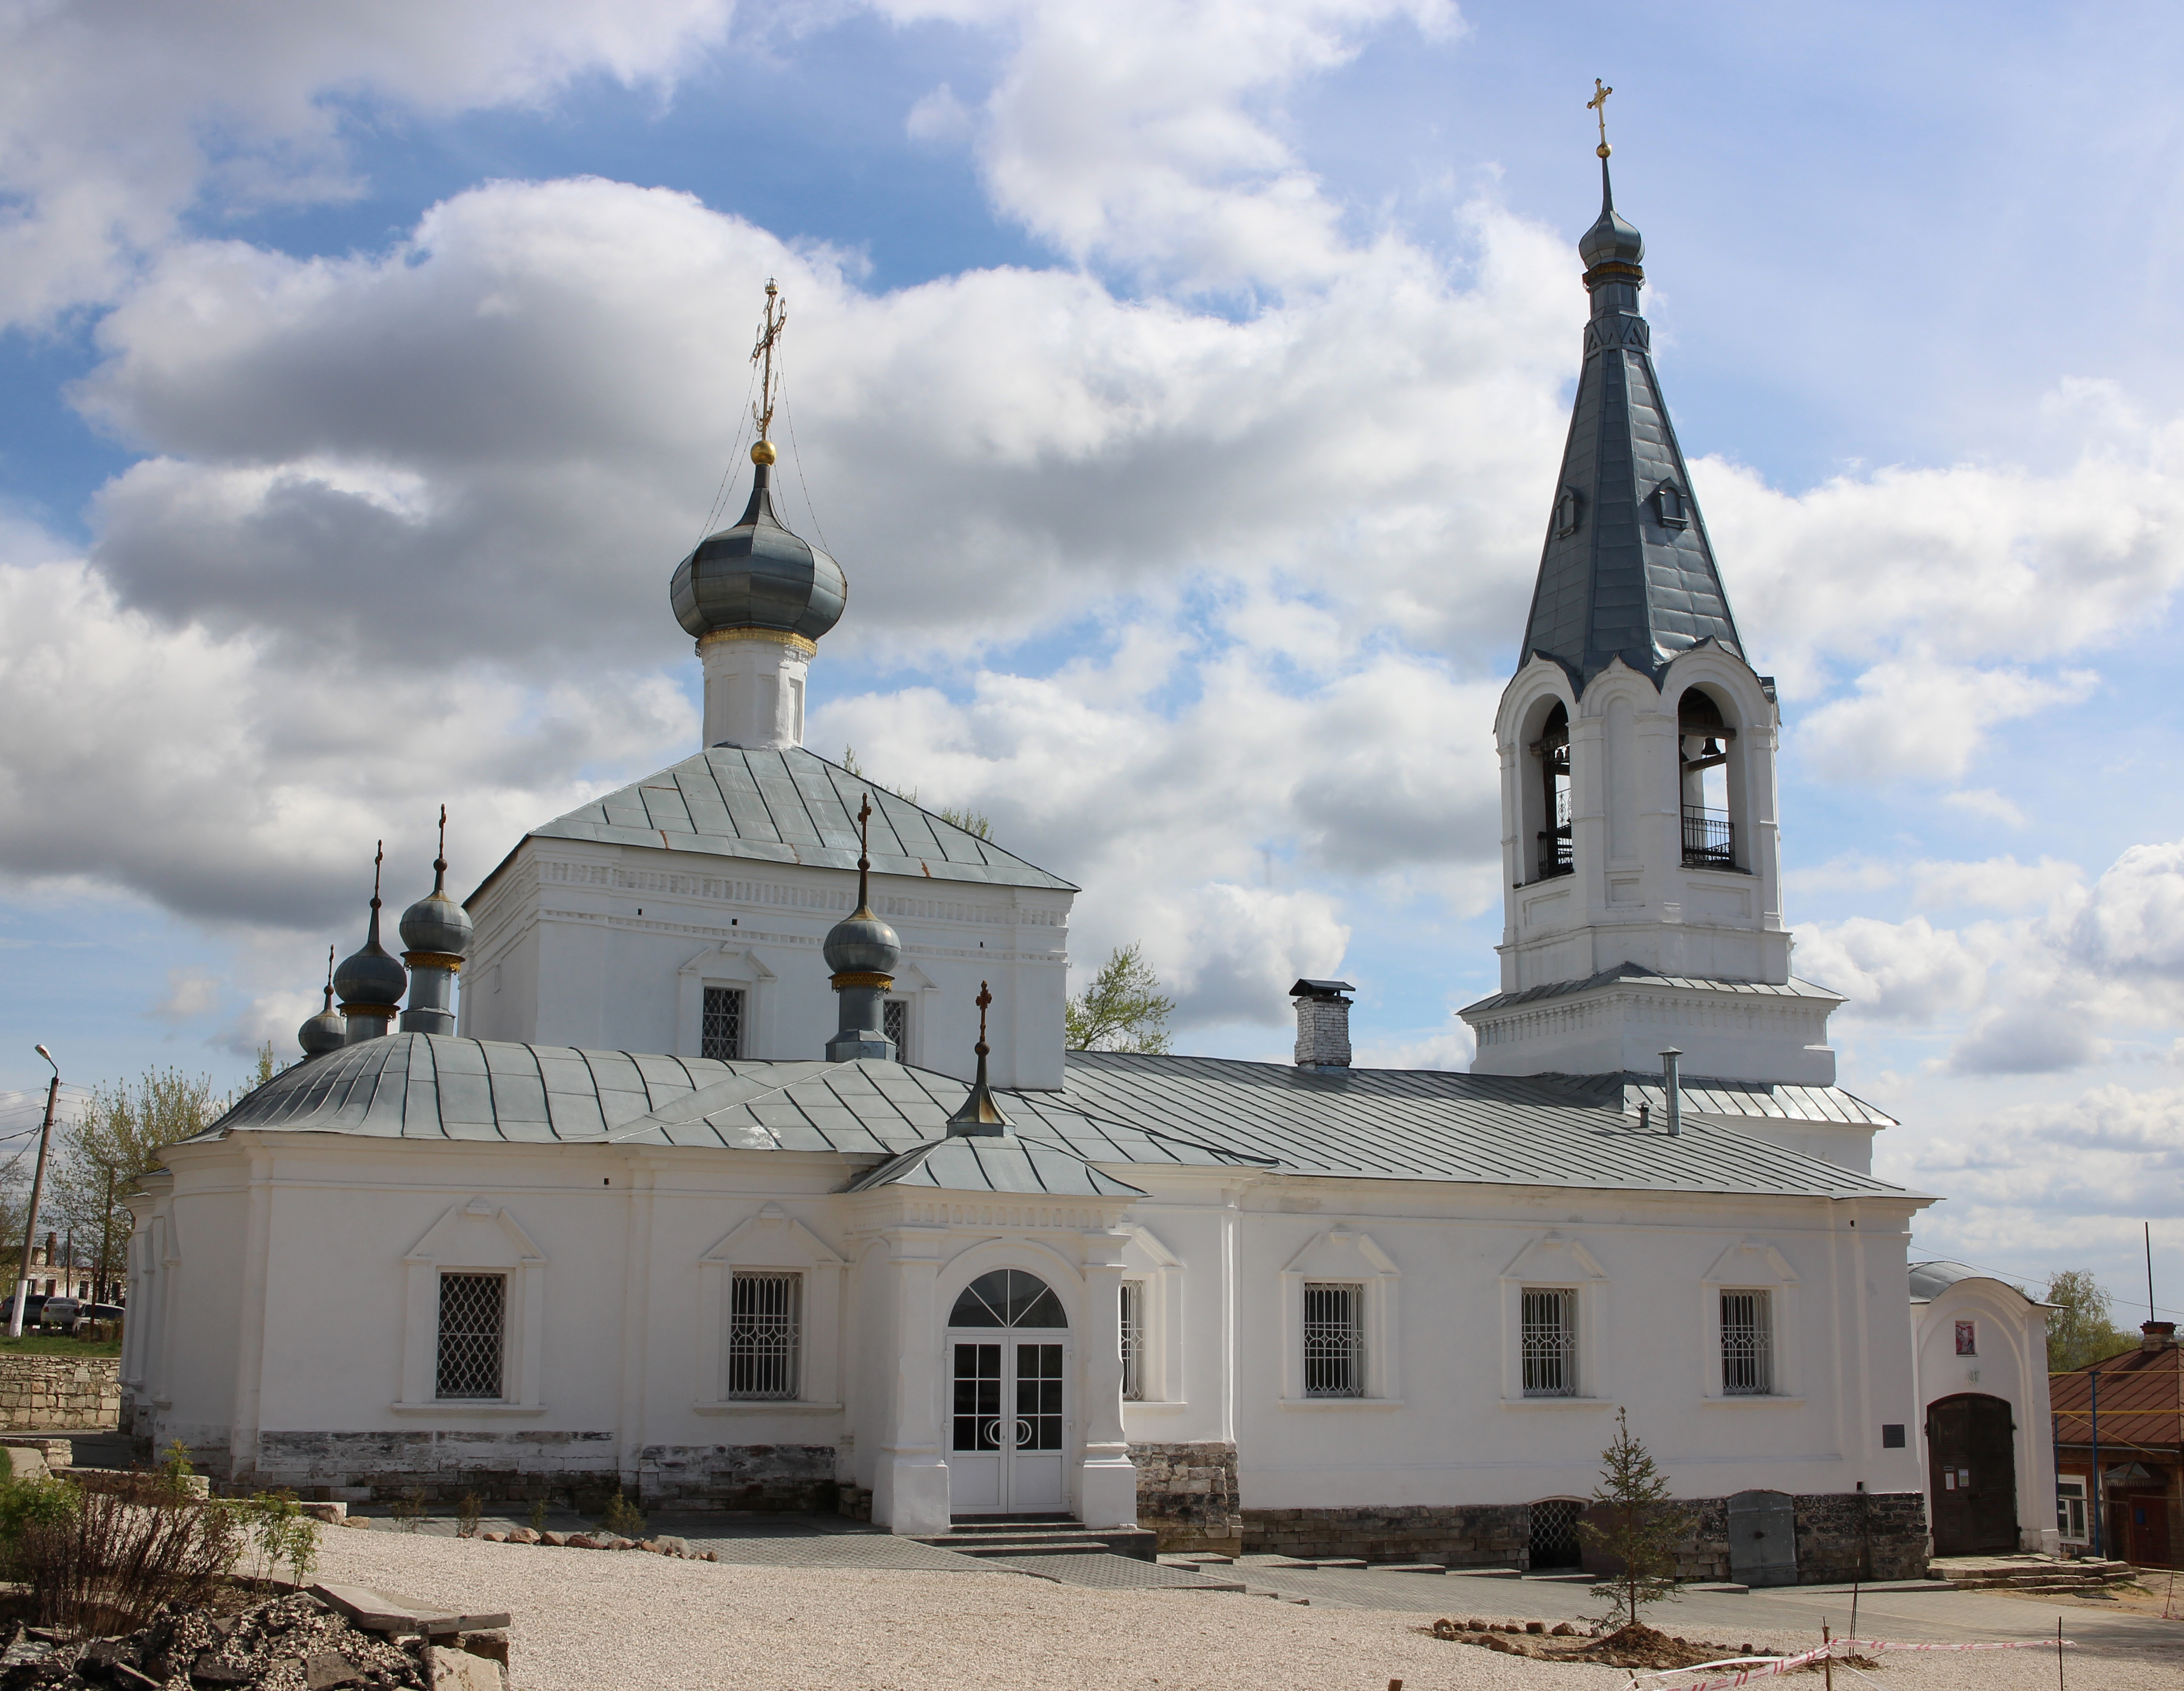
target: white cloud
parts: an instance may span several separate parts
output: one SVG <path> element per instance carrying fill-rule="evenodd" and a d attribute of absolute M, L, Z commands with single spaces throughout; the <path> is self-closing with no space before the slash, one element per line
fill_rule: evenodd
<path fill-rule="evenodd" d="M 222 984 L 216 978 L 196 970 L 177 968 L 169 970 L 167 993 L 153 1007 L 151 1014 L 164 1020 L 180 1021 L 195 1019 L 218 1007 Z"/>
<path fill-rule="evenodd" d="M 136 261 L 170 243 L 187 211 L 337 200 L 358 191 L 343 131 L 343 101 L 378 101 L 428 114 L 539 102 L 588 72 L 632 83 L 666 80 L 725 32 L 731 0 L 653 0 L 637 7 L 605 0 L 376 0 L 371 5 L 298 6 L 284 0 L 208 0 L 187 6 L 141 6 L 121 0 L 76 0 L 76 3 L 21 3 L 0 11 L 0 190 L 13 204 L 0 227 L 0 323 L 44 321 L 77 304 L 109 300 L 126 287 Z"/>
<path fill-rule="evenodd" d="M 1991 727 L 2088 697 L 2098 681 L 2096 674 L 2078 671 L 2046 678 L 2016 670 L 1947 665 L 1924 656 L 1876 663 L 1857 676 L 1854 694 L 1825 705 L 1791 725 L 1791 744 L 1821 774 L 1833 780 L 1869 785 L 1908 776 L 1951 779 L 1961 776 Z"/>

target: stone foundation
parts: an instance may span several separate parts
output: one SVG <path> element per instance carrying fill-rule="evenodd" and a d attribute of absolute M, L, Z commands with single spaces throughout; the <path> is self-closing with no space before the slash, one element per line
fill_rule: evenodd
<path fill-rule="evenodd" d="M 1930 1557 L 1924 1493 L 1852 1493 L 1791 1495 L 1799 1584 L 1844 1583 L 1920 1578 Z M 1691 1515 L 1691 1528 L 1675 1547 L 1677 1578 L 1683 1580 L 1724 1581 L 1734 1577 L 1728 1538 L 1728 1498 L 1678 1499 L 1674 1505 Z M 1606 1573 L 1620 1566 L 1615 1560 L 1588 1547 L 1582 1564 L 1587 1571 Z M 1587 1519 L 1600 1519 L 1599 1510 L 1587 1510 Z"/>
<path fill-rule="evenodd" d="M 1524 1566 L 1529 1560 L 1529 1512 L 1528 1504 L 1446 1506 L 1419 1505 L 1279 1510 L 1244 1508 L 1242 1537 L 1245 1554 L 1357 1558 L 1371 1561 L 1435 1560 L 1457 1566 Z"/>
<path fill-rule="evenodd" d="M 1239 1504 L 1236 1448 L 1232 1443 L 1133 1443 L 1129 1450 L 1137 1471 L 1137 1521 L 1140 1527 L 1156 1532 L 1160 1551 L 1197 1550 L 1240 1554 L 1245 1530 Z"/>
<path fill-rule="evenodd" d="M 22 1353 L 0 1356 L 0 1431 L 97 1431 L 119 1427 L 122 1399 L 117 1356 L 82 1357 Z"/>
<path fill-rule="evenodd" d="M 771 1512 L 833 1512 L 838 1504 L 833 1446 L 649 1446 L 641 1451 L 634 1478 L 619 1472 L 616 1437 L 612 1432 L 528 1430 L 499 1432 L 421 1430 L 354 1432 L 261 1431 L 254 1471 L 229 1475 L 231 1483 L 258 1487 L 287 1487 L 306 1496 L 327 1489 L 365 1487 L 380 1502 L 420 1496 L 431 1502 L 453 1502 L 471 1493 L 490 1504 L 568 1498 L 580 1512 L 596 1512 L 618 1488 L 642 1507 Z M 216 1474 L 228 1468 L 227 1451 L 187 1440 L 194 1462 Z"/>

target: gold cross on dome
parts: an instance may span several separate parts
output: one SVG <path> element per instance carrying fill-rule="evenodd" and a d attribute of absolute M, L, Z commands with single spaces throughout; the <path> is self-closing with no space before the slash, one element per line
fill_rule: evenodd
<path fill-rule="evenodd" d="M 774 366 L 775 349 L 786 324 L 786 310 L 775 282 L 770 278 L 766 288 L 766 301 L 759 338 L 751 354 L 751 363 L 762 365 L 759 396 L 753 405 L 754 420 L 757 422 L 761 440 L 771 438 L 771 422 L 778 393 L 778 381 Z"/>
<path fill-rule="evenodd" d="M 987 1010 L 993 1000 L 987 981 L 982 980 L 980 992 L 975 1001 L 980 1011 L 979 1041 L 982 1046 L 987 1039 Z"/>
<path fill-rule="evenodd" d="M 1607 155 L 1608 145 L 1605 127 L 1606 101 L 1614 90 L 1596 77 L 1596 94 L 1586 104 L 1586 109 L 1596 110 L 1599 124 L 1601 155 L 1604 157 Z"/>

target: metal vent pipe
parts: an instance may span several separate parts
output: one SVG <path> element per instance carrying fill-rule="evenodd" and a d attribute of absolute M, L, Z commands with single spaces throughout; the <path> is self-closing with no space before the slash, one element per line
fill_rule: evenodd
<path fill-rule="evenodd" d="M 1680 1093 L 1680 1063 L 1682 1053 L 1679 1048 L 1670 1047 L 1662 1052 L 1666 1109 L 1667 1131 L 1669 1136 L 1679 1136 L 1680 1133 L 1682 1101 Z"/>

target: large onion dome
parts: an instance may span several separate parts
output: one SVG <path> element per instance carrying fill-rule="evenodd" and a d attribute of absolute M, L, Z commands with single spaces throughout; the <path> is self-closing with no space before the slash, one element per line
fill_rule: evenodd
<path fill-rule="evenodd" d="M 830 555 L 790 532 L 777 518 L 770 495 L 770 472 L 775 449 L 763 439 L 752 449 L 757 464 L 750 500 L 738 522 L 705 539 L 676 567 L 671 584 L 671 605 L 680 623 L 694 638 L 736 629 L 767 629 L 816 641 L 835 625 L 845 609 L 847 588 L 844 571 Z"/>
<path fill-rule="evenodd" d="M 435 859 L 435 885 L 429 895 L 410 906 L 400 919 L 399 932 L 406 952 L 465 958 L 473 937 L 473 924 L 466 912 L 444 891 L 445 859 Z"/>
<path fill-rule="evenodd" d="M 901 944 L 896 932 L 861 901 L 859 907 L 830 930 L 823 945 L 823 957 L 834 974 L 875 974 L 893 976 L 901 957 Z"/>
<path fill-rule="evenodd" d="M 409 982 L 404 967 L 382 947 L 380 929 L 382 901 L 379 893 L 379 866 L 383 858 L 383 848 L 375 857 L 375 881 L 366 940 L 361 949 L 338 965 L 332 983 L 345 1010 L 381 1010 L 390 1015 L 401 1001 Z"/>

